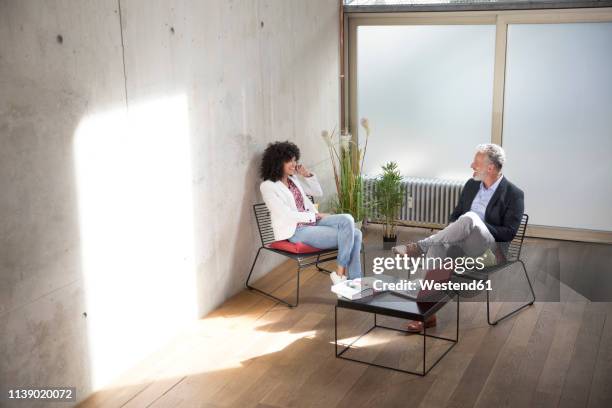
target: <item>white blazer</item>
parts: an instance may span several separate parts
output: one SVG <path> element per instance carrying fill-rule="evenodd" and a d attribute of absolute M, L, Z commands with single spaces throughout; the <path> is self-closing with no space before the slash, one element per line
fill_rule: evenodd
<path fill-rule="evenodd" d="M 297 208 L 294 196 L 290 191 L 280 180 L 275 182 L 268 180 L 261 183 L 260 190 L 264 201 L 270 212 L 272 227 L 276 241 L 283 240 L 290 238 L 295 233 L 298 223 L 308 223 L 317 221 L 315 215 L 317 211 L 310 199 L 306 196 L 307 194 L 316 197 L 322 196 L 322 190 L 316 175 L 312 174 L 312 177 L 290 176 L 291 179 L 300 191 L 303 199 L 306 212 L 299 212 Z"/>

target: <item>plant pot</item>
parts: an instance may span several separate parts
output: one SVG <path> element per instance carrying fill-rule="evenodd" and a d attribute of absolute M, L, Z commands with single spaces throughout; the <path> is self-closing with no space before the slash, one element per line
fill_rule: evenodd
<path fill-rule="evenodd" d="M 397 236 L 389 237 L 387 237 L 383 236 L 383 249 L 385 250 L 389 250 L 393 247 L 397 245 Z"/>

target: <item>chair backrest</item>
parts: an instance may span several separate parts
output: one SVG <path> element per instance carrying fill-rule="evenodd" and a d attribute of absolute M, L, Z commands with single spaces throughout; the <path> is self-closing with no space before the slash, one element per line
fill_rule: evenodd
<path fill-rule="evenodd" d="M 515 236 L 508 246 L 506 252 L 506 261 L 517 261 L 520 257 L 521 252 L 524 239 L 529 218 L 528 214 L 523 214 L 519 227 Z"/>
<path fill-rule="evenodd" d="M 254 205 L 253 204 L 253 208 L 262 244 L 264 246 L 275 241 L 274 235 L 271 223 L 271 219 L 269 210 L 265 203 L 259 203 Z M 314 203 L 314 198 L 309 195 L 306 196 Z"/>
<path fill-rule="evenodd" d="M 263 246 L 275 241 L 273 229 L 272 229 L 270 213 L 265 203 L 260 203 L 253 205 L 253 207 L 262 245 Z"/>

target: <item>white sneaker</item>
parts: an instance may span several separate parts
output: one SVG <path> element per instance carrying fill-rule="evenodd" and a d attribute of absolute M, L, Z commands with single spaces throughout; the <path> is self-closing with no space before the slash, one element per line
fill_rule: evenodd
<path fill-rule="evenodd" d="M 346 276 L 340 276 L 335 272 L 331 272 L 330 274 L 330 278 L 332 281 L 333 285 L 335 285 L 347 279 Z"/>

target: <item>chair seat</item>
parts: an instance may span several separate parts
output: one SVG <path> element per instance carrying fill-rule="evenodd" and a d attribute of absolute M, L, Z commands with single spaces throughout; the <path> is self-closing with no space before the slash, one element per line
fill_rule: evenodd
<path fill-rule="evenodd" d="M 279 250 L 296 254 L 305 254 L 322 252 L 327 250 L 325 250 L 313 247 L 301 242 L 293 243 L 287 240 L 280 241 L 275 241 L 265 246 L 272 249 Z"/>

